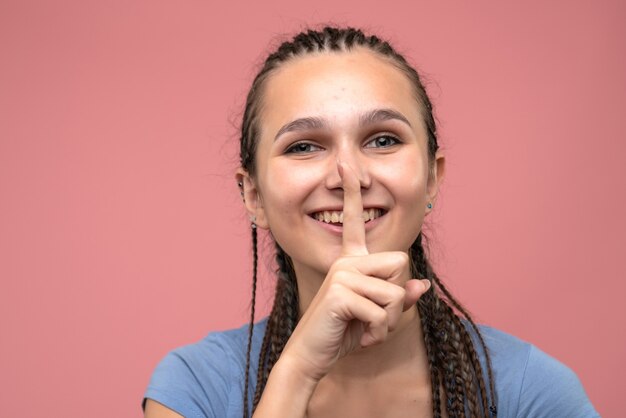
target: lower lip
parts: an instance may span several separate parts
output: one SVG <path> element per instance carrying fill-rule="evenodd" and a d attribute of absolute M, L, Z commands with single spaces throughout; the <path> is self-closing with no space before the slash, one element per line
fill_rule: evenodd
<path fill-rule="evenodd" d="M 309 216 L 309 218 L 313 221 L 318 225 L 332 233 L 341 237 L 343 233 L 343 228 L 342 224 L 336 224 L 328 223 L 321 221 L 319 221 Z M 366 233 L 376 226 L 380 221 L 387 214 L 386 213 L 372 220 L 368 221 L 364 223 Z"/>

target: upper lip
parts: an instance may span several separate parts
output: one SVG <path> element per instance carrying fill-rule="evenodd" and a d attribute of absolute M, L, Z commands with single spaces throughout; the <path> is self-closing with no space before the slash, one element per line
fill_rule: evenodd
<path fill-rule="evenodd" d="M 308 215 L 312 215 L 319 212 L 323 212 L 325 211 L 332 212 L 330 211 L 342 212 L 343 210 L 343 205 L 339 206 L 327 206 L 318 208 L 314 210 L 308 212 Z M 373 204 L 374 205 L 369 205 L 365 204 L 367 205 L 363 205 L 363 210 L 375 209 L 379 209 L 385 212 L 388 210 L 383 205 L 379 205 Z"/>

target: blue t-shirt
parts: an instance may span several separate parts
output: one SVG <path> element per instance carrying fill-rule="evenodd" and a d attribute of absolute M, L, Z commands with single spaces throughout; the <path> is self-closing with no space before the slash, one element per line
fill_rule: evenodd
<path fill-rule="evenodd" d="M 243 414 L 243 395 L 248 329 L 247 325 L 238 329 L 212 333 L 197 343 L 181 347 L 169 353 L 156 367 L 144 397 L 152 399 L 188 418 L 210 417 L 221 418 L 241 418 Z M 487 326 L 479 326 L 487 347 L 490 351 L 498 401 L 497 408 L 499 418 L 518 417 L 560 417 L 577 418 L 598 417 L 579 380 L 572 370 L 532 345 L 517 338 Z M 250 403 L 254 391 L 259 352 L 267 320 L 265 319 L 255 325 L 252 345 L 250 375 Z M 478 350 L 484 368 L 484 355 Z"/>

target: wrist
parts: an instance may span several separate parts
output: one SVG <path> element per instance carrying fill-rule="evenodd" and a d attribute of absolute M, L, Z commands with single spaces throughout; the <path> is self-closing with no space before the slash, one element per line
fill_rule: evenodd
<path fill-rule="evenodd" d="M 303 389 L 310 388 L 312 393 L 323 376 L 323 374 L 316 370 L 308 360 L 283 352 L 283 353 L 275 364 L 272 369 L 272 374 L 280 375 L 284 379 L 288 380 L 288 383 L 297 385 Z"/>
<path fill-rule="evenodd" d="M 296 418 L 305 417 L 308 404 L 319 380 L 312 378 L 301 370 L 291 357 L 282 355 L 273 367 L 253 418 L 263 418 L 267 417 L 276 418 Z"/>

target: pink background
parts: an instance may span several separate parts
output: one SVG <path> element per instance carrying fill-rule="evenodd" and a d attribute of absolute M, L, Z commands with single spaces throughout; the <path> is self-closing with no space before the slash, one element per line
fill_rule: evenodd
<path fill-rule="evenodd" d="M 496 2 L 419 2 L 317 1 L 298 6 L 295 1 L 227 2 L 219 5 L 206 1 L 1 1 L 0 9 L 0 416 L 138 417 L 143 392 L 155 363 L 172 348 L 198 340 L 211 330 L 237 326 L 246 320 L 249 299 L 250 261 L 248 229 L 235 185 L 237 123 L 254 70 L 275 35 L 292 32 L 306 24 L 329 21 L 365 26 L 392 39 L 429 78 L 429 90 L 435 102 L 448 163 L 447 179 L 430 225 L 437 270 L 478 319 L 530 341 L 576 370 L 600 414 L 618 417 L 623 410 L 623 377 L 626 373 L 625 235 L 626 143 L 623 124 L 626 95 L 626 8 L 621 1 Z M 266 313 L 272 280 L 265 277 L 260 301 Z"/>

